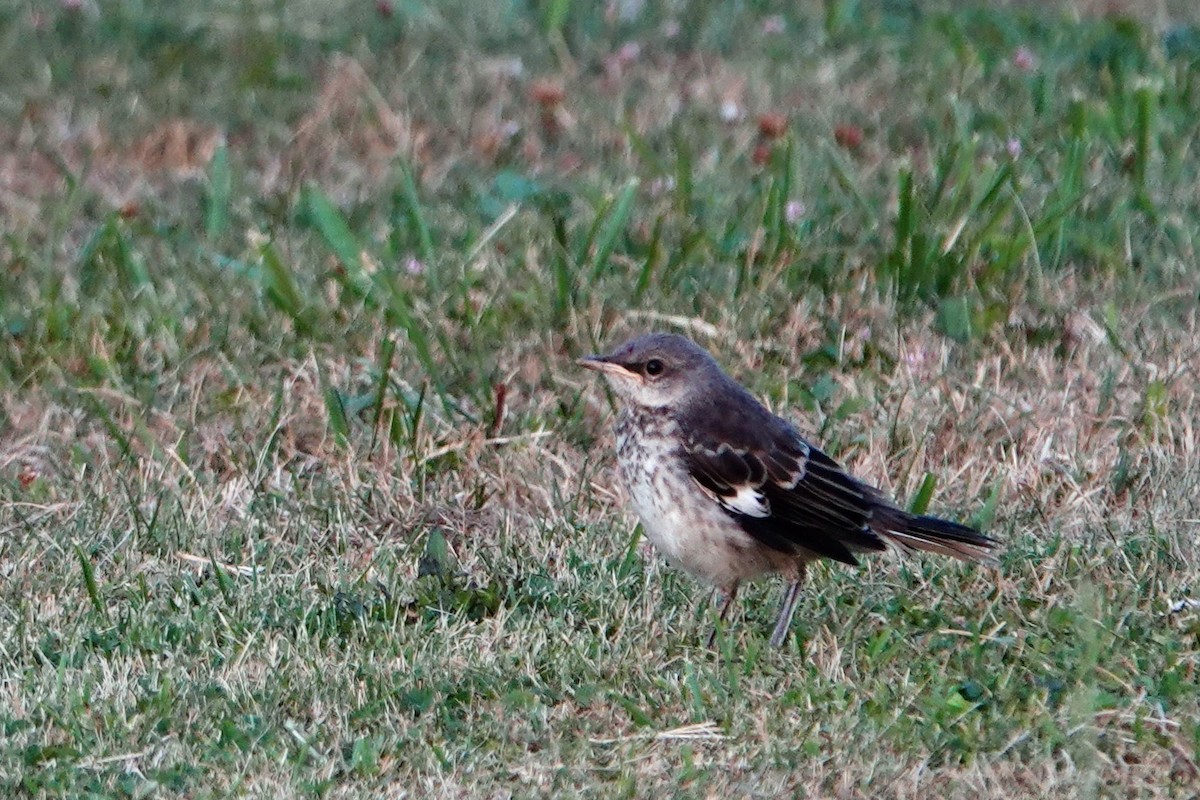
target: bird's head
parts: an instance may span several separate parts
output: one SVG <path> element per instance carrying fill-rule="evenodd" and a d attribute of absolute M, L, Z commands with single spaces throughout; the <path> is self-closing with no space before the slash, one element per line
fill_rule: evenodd
<path fill-rule="evenodd" d="M 702 391 L 723 375 L 719 366 L 705 350 L 683 336 L 664 333 L 651 333 L 633 339 L 605 355 L 591 355 L 578 360 L 577 364 L 602 373 L 615 392 L 627 403 L 648 408 L 658 408 L 687 402 L 694 392 Z"/>

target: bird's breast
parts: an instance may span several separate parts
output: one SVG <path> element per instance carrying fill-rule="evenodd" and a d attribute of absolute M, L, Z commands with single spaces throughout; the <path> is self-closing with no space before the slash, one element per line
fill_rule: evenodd
<path fill-rule="evenodd" d="M 641 522 L 647 538 L 668 561 L 702 579 L 719 586 L 728 587 L 735 582 L 779 569 L 780 554 L 772 552 L 747 533 L 740 524 L 692 479 L 683 460 L 678 425 L 667 415 L 635 410 L 622 413 L 615 430 L 619 470 L 634 510 Z"/>

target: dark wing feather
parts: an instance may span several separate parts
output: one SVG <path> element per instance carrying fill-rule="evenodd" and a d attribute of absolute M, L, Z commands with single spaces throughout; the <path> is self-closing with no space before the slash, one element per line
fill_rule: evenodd
<path fill-rule="evenodd" d="M 848 475 L 835 461 L 805 441 L 789 426 L 777 417 L 757 442 L 714 442 L 712 437 L 689 435 L 683 452 L 692 477 L 715 497 L 749 534 L 771 548 L 792 554 L 804 550 L 855 565 L 854 550 L 885 550 L 884 541 L 870 529 L 872 516 L 882 501 L 877 491 Z"/>

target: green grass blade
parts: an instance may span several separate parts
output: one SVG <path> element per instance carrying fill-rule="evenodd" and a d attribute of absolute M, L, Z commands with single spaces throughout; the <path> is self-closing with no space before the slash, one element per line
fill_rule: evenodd
<path fill-rule="evenodd" d="M 428 534 L 423 552 L 418 565 L 418 577 L 434 576 L 444 583 L 452 576 L 453 566 L 453 559 L 449 545 L 443 532 L 437 528 L 432 528 Z"/>
<path fill-rule="evenodd" d="M 222 145 L 217 148 L 209 165 L 206 198 L 205 231 L 208 239 L 215 239 L 224 234 L 229 224 L 232 187 L 232 171 L 230 166 L 227 146 Z"/>
<path fill-rule="evenodd" d="M 1147 204 L 1147 168 L 1151 155 L 1155 110 L 1155 92 L 1151 86 L 1139 86 L 1135 92 L 1135 124 L 1134 179 L 1141 199 Z"/>
<path fill-rule="evenodd" d="M 418 243 L 419 258 L 426 264 L 427 268 L 431 268 L 433 264 L 435 253 L 432 237 L 419 197 L 415 179 L 409 166 L 401 164 L 399 168 L 400 184 L 400 190 L 410 228 Z"/>
<path fill-rule="evenodd" d="M 854 201 L 860 212 L 868 230 L 874 230 L 878 222 L 876 211 L 864 194 L 862 189 L 850 173 L 850 168 L 845 162 L 841 153 L 831 148 L 828 152 L 828 163 L 833 171 L 833 176 L 836 182 Z"/>
<path fill-rule="evenodd" d="M 135 295 L 142 290 L 151 286 L 151 281 L 144 260 L 139 253 L 135 251 L 130 242 L 129 238 L 119 225 L 114 225 L 114 241 L 117 261 L 123 281 L 130 296 Z"/>
<path fill-rule="evenodd" d="M 122 290 L 128 297 L 132 297 L 151 284 L 143 259 L 132 248 L 120 217 L 114 212 L 107 219 L 86 242 L 80 252 L 78 260 L 81 284 L 88 293 L 96 292 L 108 275 L 115 274 Z"/>
<path fill-rule="evenodd" d="M 911 501 L 909 508 L 909 512 L 915 515 L 922 515 L 926 513 L 928 509 L 934 493 L 937 481 L 936 475 L 930 472 L 926 472 L 918 491 Z"/>
<path fill-rule="evenodd" d="M 560 35 L 570 12 L 571 0 L 549 0 L 544 4 L 543 21 L 543 29 L 546 34 Z"/>
<path fill-rule="evenodd" d="M 774 178 L 768 181 L 760 223 L 760 227 L 764 234 L 762 253 L 769 260 L 773 258 L 778 248 L 780 231 L 785 215 L 784 207 L 786 199 L 779 181 Z"/>
<path fill-rule="evenodd" d="M 109 616 L 108 610 L 100 594 L 93 564 L 80 546 L 76 544 L 74 548 L 81 568 L 85 591 L 91 603 L 98 614 L 108 622 Z"/>
<path fill-rule="evenodd" d="M 623 579 L 637 573 L 640 568 L 640 558 L 637 550 L 645 537 L 639 525 L 633 532 L 617 566 L 616 573 L 619 578 Z"/>
<path fill-rule="evenodd" d="M 399 292 L 393 292 L 390 296 L 387 317 L 390 324 L 397 325 L 405 332 L 408 343 L 413 347 L 420 362 L 431 379 L 436 379 L 440 372 L 432 353 L 424 327 L 413 315 L 406 296 Z"/>
<path fill-rule="evenodd" d="M 318 372 L 321 389 L 329 425 L 339 445 L 344 446 L 348 444 L 350 432 L 350 426 L 342 393 L 336 389 L 329 380 L 328 374 L 324 368 L 319 367 Z"/>
<path fill-rule="evenodd" d="M 782 148 L 773 153 L 771 161 L 772 176 L 771 181 L 771 190 L 768 196 L 768 205 L 764 218 L 764 228 L 768 238 L 765 249 L 769 261 L 773 261 L 791 238 L 790 227 L 787 222 L 786 207 L 792 191 L 792 163 L 793 157 L 792 140 L 789 136 Z"/>
<path fill-rule="evenodd" d="M 629 715 L 633 723 L 639 727 L 652 727 L 654 723 L 652 718 L 637 702 L 614 690 L 610 694 L 611 699 L 624 709 Z"/>
<path fill-rule="evenodd" d="M 973 518 L 973 526 L 983 532 L 987 532 L 993 526 L 1004 482 L 998 478 L 993 484 L 984 505 Z"/>
<path fill-rule="evenodd" d="M 573 278 L 569 258 L 565 217 L 557 211 L 552 211 L 552 220 L 553 242 L 551 256 L 551 268 L 553 276 L 554 292 L 553 306 L 555 320 L 563 320 L 572 305 L 573 295 Z"/>
<path fill-rule="evenodd" d="M 656 266 L 660 263 L 662 255 L 662 247 L 661 243 L 663 223 L 663 217 L 659 216 L 655 221 L 646 255 L 634 288 L 634 302 L 640 302 L 650 284 Z"/>
<path fill-rule="evenodd" d="M 915 295 L 917 288 L 914 284 L 913 278 L 915 253 L 914 241 L 916 225 L 915 218 L 913 177 L 911 169 L 905 168 L 900 171 L 898 194 L 898 209 L 893 228 L 893 250 L 889 259 L 891 280 L 895 291 L 900 298 L 908 299 Z"/>
<path fill-rule="evenodd" d="M 673 133 L 673 143 L 676 154 L 675 163 L 675 195 L 676 205 L 681 213 L 689 215 L 693 214 L 695 210 L 694 193 L 694 171 L 691 147 L 687 137 L 681 129 L 677 128 Z"/>
<path fill-rule="evenodd" d="M 271 412 L 268 422 L 264 429 L 267 433 L 267 439 L 259 448 L 252 480 L 256 484 L 262 480 L 263 472 L 267 464 L 271 463 L 279 447 L 283 434 L 281 424 L 285 411 L 286 381 L 281 378 L 277 384 L 272 395 Z"/>
<path fill-rule="evenodd" d="M 218 589 L 221 594 L 224 601 L 228 606 L 236 606 L 236 594 L 233 580 L 217 558 L 215 553 L 210 551 L 208 554 L 209 560 L 209 566 L 212 570 L 215 577 Z"/>
<path fill-rule="evenodd" d="M 966 343 L 972 338 L 973 332 L 972 308 L 968 298 L 962 297 L 947 296 L 942 298 L 938 301 L 935 319 L 938 330 L 949 338 L 961 343 Z"/>
<path fill-rule="evenodd" d="M 132 457 L 133 452 L 131 439 L 121 427 L 113 418 L 107 407 L 89 392 L 84 391 L 80 393 L 82 399 L 88 408 L 99 418 L 107 433 L 117 445 L 123 458 L 127 459 Z"/>
<path fill-rule="evenodd" d="M 574 252 L 574 263 L 579 264 L 589 263 L 589 256 L 595 253 L 594 248 L 601 229 L 608 218 L 612 209 L 615 205 L 616 199 L 612 197 L 606 197 L 593 218 L 587 233 L 579 243 Z"/>
<path fill-rule="evenodd" d="M 390 382 L 390 376 L 396 348 L 396 344 L 394 339 L 389 338 L 382 341 L 378 363 L 378 375 L 372 405 L 374 412 L 372 422 L 372 438 L 369 451 L 374 451 L 383 415 L 387 388 Z"/>
<path fill-rule="evenodd" d="M 267 243 L 260 247 L 259 251 L 263 275 L 264 292 L 268 300 L 279 310 L 291 317 L 299 330 L 307 332 L 309 328 L 306 311 L 306 304 L 302 298 L 294 276 L 285 264 L 273 244 Z"/>
<path fill-rule="evenodd" d="M 624 185 L 614 201 L 597 234 L 594 254 L 592 258 L 591 279 L 596 280 L 602 274 L 608 265 L 609 259 L 615 248 L 618 238 L 624 233 L 633 209 L 639 182 L 638 178 L 630 178 Z"/>
<path fill-rule="evenodd" d="M 346 270 L 348 287 L 360 296 L 365 295 L 369 287 L 369 282 L 364 273 L 362 254 L 362 246 L 351 230 L 345 218 L 325 194 L 315 187 L 308 187 L 303 194 L 305 205 L 322 239 Z"/>
<path fill-rule="evenodd" d="M 409 450 L 414 461 L 419 461 L 420 431 L 423 419 L 425 404 L 428 392 L 428 385 L 423 383 L 415 400 L 411 405 L 408 429 L 409 433 Z"/>
<path fill-rule="evenodd" d="M 621 131 L 627 138 L 630 147 L 640 161 L 645 163 L 653 173 L 664 174 L 670 169 L 670 163 L 661 156 L 645 135 L 637 129 L 633 120 L 627 117 L 621 122 Z"/>

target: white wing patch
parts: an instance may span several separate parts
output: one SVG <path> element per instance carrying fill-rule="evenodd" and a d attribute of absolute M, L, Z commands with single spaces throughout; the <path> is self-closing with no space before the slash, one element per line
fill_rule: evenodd
<path fill-rule="evenodd" d="M 742 515 L 763 518 L 771 515 L 769 500 L 757 489 L 749 484 L 739 487 L 737 494 L 731 497 L 727 497 L 719 495 L 693 478 L 696 485 L 703 493 L 715 501 L 727 510 Z"/>
<path fill-rule="evenodd" d="M 737 494 L 731 497 L 720 497 L 719 502 L 728 509 L 746 516 L 761 518 L 770 516 L 770 506 L 769 502 L 762 492 L 750 485 L 743 485 L 738 488 Z"/>

